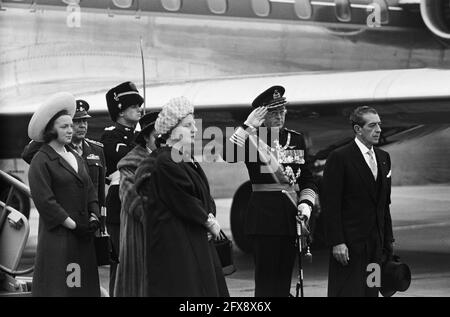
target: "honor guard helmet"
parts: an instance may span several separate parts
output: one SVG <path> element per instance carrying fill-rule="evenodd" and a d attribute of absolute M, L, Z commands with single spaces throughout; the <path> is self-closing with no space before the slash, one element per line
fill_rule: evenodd
<path fill-rule="evenodd" d="M 109 113 L 112 120 L 116 122 L 119 113 L 129 107 L 135 105 L 139 105 L 139 106 L 143 103 L 144 99 L 139 93 L 134 83 L 129 81 L 121 84 L 109 90 L 106 94 L 106 100 Z"/>

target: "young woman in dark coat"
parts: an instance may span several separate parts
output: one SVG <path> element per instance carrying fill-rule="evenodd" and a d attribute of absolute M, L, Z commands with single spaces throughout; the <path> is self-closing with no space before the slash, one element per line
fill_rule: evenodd
<path fill-rule="evenodd" d="M 32 290 L 33 296 L 100 296 L 99 279 L 93 238 L 93 234 L 99 225 L 98 218 L 98 205 L 97 196 L 83 159 L 68 148 L 72 135 L 72 120 L 75 110 L 75 100 L 73 96 L 67 93 L 61 93 L 53 96 L 38 109 L 30 121 L 28 133 L 33 140 L 45 142 L 36 154 L 31 162 L 29 173 L 29 181 L 32 198 L 39 213 L 39 224 L 38 239 Z"/>
<path fill-rule="evenodd" d="M 162 109 L 155 124 L 155 129 L 165 140 L 166 144 L 153 152 L 150 158 L 146 159 L 136 173 L 137 189 L 144 197 L 147 219 L 147 240 L 148 286 L 149 296 L 181 296 L 185 297 L 204 296 L 229 296 L 221 265 L 212 240 L 219 236 L 220 227 L 215 217 L 215 204 L 210 194 L 209 184 L 201 167 L 190 155 L 196 129 L 193 114 L 193 107 L 185 97 L 171 99 Z"/>

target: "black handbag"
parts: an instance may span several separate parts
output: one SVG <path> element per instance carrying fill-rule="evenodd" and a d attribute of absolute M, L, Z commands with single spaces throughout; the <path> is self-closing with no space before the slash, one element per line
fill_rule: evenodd
<path fill-rule="evenodd" d="M 94 240 L 97 262 L 97 266 L 109 265 L 119 263 L 118 255 L 112 243 L 110 235 L 106 233 L 102 233 L 98 236 L 95 236 Z"/>
<path fill-rule="evenodd" d="M 220 239 L 214 240 L 214 244 L 219 257 L 220 261 L 222 265 L 223 275 L 229 275 L 235 272 L 236 270 L 233 259 L 233 254 L 232 241 L 228 239 L 228 238 L 222 230 L 220 230 Z"/>

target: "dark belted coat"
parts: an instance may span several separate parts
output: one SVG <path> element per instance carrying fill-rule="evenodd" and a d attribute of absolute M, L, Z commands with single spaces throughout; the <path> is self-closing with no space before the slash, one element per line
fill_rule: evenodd
<path fill-rule="evenodd" d="M 68 162 L 55 152 L 51 146 L 44 144 L 36 154 L 31 162 L 29 173 L 29 181 L 32 198 L 39 213 L 39 224 L 38 239 L 32 290 L 33 296 L 100 296 L 99 278 L 93 239 L 86 241 L 80 239 L 69 229 L 61 225 L 67 217 L 71 217 L 75 222 L 87 224 L 91 213 L 98 215 L 98 204 L 96 191 L 89 176 L 83 159 L 73 152 L 78 164 L 78 173 L 73 169 Z M 71 274 L 77 272 L 73 268 L 73 264 L 78 265 L 80 274 L 80 287 L 69 287 L 67 280 L 76 281 Z"/>

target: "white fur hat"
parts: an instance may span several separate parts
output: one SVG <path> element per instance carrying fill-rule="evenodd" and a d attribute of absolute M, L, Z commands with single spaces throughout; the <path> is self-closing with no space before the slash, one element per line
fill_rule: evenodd
<path fill-rule="evenodd" d="M 28 135 L 32 140 L 40 142 L 44 141 L 44 130 L 48 123 L 54 115 L 63 110 L 66 110 L 73 119 L 76 109 L 76 101 L 75 97 L 71 94 L 66 92 L 62 92 L 53 95 L 50 97 L 36 110 L 31 119 L 28 126 Z"/>
<path fill-rule="evenodd" d="M 161 110 L 155 123 L 155 129 L 158 134 L 166 134 L 179 124 L 179 122 L 185 118 L 188 114 L 193 114 L 194 110 L 192 103 L 188 99 L 183 96 L 171 99 L 163 106 Z"/>

